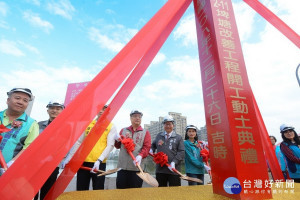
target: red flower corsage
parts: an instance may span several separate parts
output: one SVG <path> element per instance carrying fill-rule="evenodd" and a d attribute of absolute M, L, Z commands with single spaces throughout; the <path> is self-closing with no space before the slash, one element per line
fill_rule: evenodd
<path fill-rule="evenodd" d="M 159 140 L 158 143 L 159 146 L 162 146 L 164 142 L 163 140 Z"/>
<path fill-rule="evenodd" d="M 14 128 L 18 128 L 22 126 L 22 122 L 20 121 L 14 120 L 11 124 L 12 127 Z"/>

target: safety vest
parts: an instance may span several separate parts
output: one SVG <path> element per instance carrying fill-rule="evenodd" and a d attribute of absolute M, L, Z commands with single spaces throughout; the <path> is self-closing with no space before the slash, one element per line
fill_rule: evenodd
<path fill-rule="evenodd" d="M 100 138 L 95 145 L 87 157 L 86 156 L 85 162 L 96 162 L 97 160 L 100 156 L 106 147 L 107 145 L 107 137 L 111 129 L 112 125 L 112 123 L 109 124 L 109 125 L 103 133 Z M 98 121 L 94 120 L 93 120 L 86 129 L 85 132 L 85 136 L 87 136 L 96 123 Z M 106 159 L 101 162 L 106 163 L 106 160 L 108 159 Z"/>
<path fill-rule="evenodd" d="M 35 120 L 29 117 L 25 112 L 19 117 L 15 120 L 23 122 L 22 123 L 22 124 L 19 128 L 15 128 L 11 127 L 11 124 L 7 124 L 3 124 L 4 115 L 5 115 L 5 111 L 1 111 L 3 112 L 0 112 L 0 124 L 2 124 L 6 126 L 7 128 L 12 129 L 8 132 L 2 133 L 3 138 L 1 143 L 0 144 L 0 151 L 1 149 L 3 155 L 6 162 L 8 162 L 14 157 L 23 149 L 24 143 L 28 135 L 29 130 L 31 126 L 35 121 Z"/>

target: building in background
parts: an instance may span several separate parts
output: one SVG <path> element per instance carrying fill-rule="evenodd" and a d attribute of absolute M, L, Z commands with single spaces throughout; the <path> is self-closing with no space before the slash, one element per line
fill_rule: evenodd
<path fill-rule="evenodd" d="M 175 132 L 179 134 L 183 137 L 183 140 L 185 137 L 185 129 L 187 125 L 187 117 L 183 116 L 182 115 L 181 113 L 171 112 L 167 113 L 173 117 L 175 121 L 174 128 Z M 162 122 L 164 117 L 162 117 L 160 116 L 158 120 L 159 121 L 150 121 L 150 124 L 144 124 L 144 129 L 149 131 L 151 135 L 152 140 L 155 139 L 156 135 L 159 133 L 164 131 Z M 197 129 L 198 139 L 207 142 L 207 133 L 206 126 L 202 127 L 198 127 L 201 129 Z"/>
<path fill-rule="evenodd" d="M 206 126 L 202 127 L 199 127 L 201 128 L 197 130 L 198 138 L 198 140 L 205 141 L 207 142 L 208 141 L 207 138 L 207 131 Z"/>
<path fill-rule="evenodd" d="M 187 120 L 185 116 L 181 116 L 183 115 L 180 113 L 172 112 L 167 113 L 173 117 L 175 121 L 174 125 L 174 129 L 176 133 L 181 135 L 184 139 L 185 133 L 185 128 L 187 125 Z M 151 121 L 150 124 L 146 124 L 144 125 L 144 129 L 148 130 L 150 132 L 152 140 L 156 137 L 157 134 L 164 131 L 162 122 L 164 117 L 159 117 L 159 120 L 157 121 Z"/>

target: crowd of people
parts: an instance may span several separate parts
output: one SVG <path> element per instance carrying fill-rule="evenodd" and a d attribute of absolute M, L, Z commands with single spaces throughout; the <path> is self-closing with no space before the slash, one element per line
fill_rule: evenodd
<path fill-rule="evenodd" d="M 118 168 L 121 169 L 117 172 L 116 185 L 116 189 L 134 188 L 138 188 L 142 187 L 143 181 L 137 174 L 139 171 L 138 164 L 143 170 L 145 159 L 150 154 L 162 152 L 168 157 L 168 162 L 169 166 L 164 166 L 156 165 L 156 178 L 160 187 L 167 186 L 181 186 L 180 176 L 174 170 L 180 170 L 180 164 L 185 160 L 188 175 L 192 177 L 197 177 L 204 182 L 204 166 L 200 152 L 197 139 L 196 126 L 187 126 L 185 142 L 181 136 L 175 132 L 174 127 L 175 122 L 172 116 L 166 116 L 163 121 L 164 131 L 158 134 L 151 144 L 151 136 L 149 131 L 143 129 L 141 125 L 143 113 L 137 110 L 133 110 L 129 115 L 131 124 L 130 126 L 123 128 L 118 133 L 114 124 L 110 123 L 81 166 L 89 168 L 92 170 L 79 169 L 77 175 L 76 190 L 89 190 L 90 181 L 92 180 L 92 186 L 94 190 L 104 189 L 105 176 L 97 176 L 96 171 L 101 170 L 106 171 L 106 160 L 110 152 L 115 148 L 119 149 Z M 24 88 L 15 88 L 7 93 L 7 107 L 4 111 L 0 112 L 0 124 L 11 130 L 1 133 L 2 138 L 0 145 L 0 149 L 9 168 L 22 153 L 65 108 L 64 104 L 58 101 L 50 101 L 46 106 L 47 112 L 49 116 L 48 120 L 38 122 L 27 115 L 25 111 L 33 97 L 31 90 Z M 69 162 L 86 137 L 94 126 L 107 107 L 106 104 L 99 112 L 94 120 L 88 126 L 84 132 L 58 166 L 54 170 L 35 197 L 35 199 L 44 199 L 47 193 L 55 182 L 58 176 L 60 168 L 64 168 Z M 122 142 L 122 138 L 131 138 L 134 144 L 133 154 L 135 159 L 131 158 Z M 1 173 L 6 173 L 3 169 Z"/>
<path fill-rule="evenodd" d="M 164 131 L 157 134 L 152 143 L 149 131 L 143 129 L 141 125 L 143 115 L 142 111 L 134 110 L 129 114 L 131 125 L 123 128 L 118 133 L 114 124 L 110 123 L 81 166 L 89 168 L 92 170 L 79 169 L 77 175 L 76 190 L 89 190 L 90 181 L 92 180 L 92 186 L 94 190 L 104 189 L 105 176 L 96 176 L 95 171 L 101 170 L 106 171 L 106 160 L 110 152 L 115 148 L 119 149 L 118 166 L 121 169 L 117 172 L 116 185 L 116 189 L 134 188 L 138 188 L 142 187 L 143 181 L 137 174 L 139 167 L 144 168 L 144 164 L 145 158 L 149 155 L 155 155 L 161 153 L 167 157 L 166 165 L 156 164 L 156 177 L 159 187 L 174 186 L 181 186 L 180 175 L 175 171 L 180 171 L 181 164 L 184 160 L 185 166 L 185 170 L 188 177 L 200 179 L 203 183 L 189 182 L 189 185 L 203 184 L 205 171 L 211 170 L 207 165 L 208 154 L 204 154 L 204 150 L 208 152 L 198 140 L 197 133 L 197 127 L 193 125 L 188 125 L 185 130 L 185 138 L 182 138 L 174 129 L 175 122 L 172 116 L 168 115 L 162 120 Z M 31 90 L 24 88 L 15 88 L 7 92 L 7 107 L 4 111 L 0 112 L 0 125 L 4 125 L 9 131 L 1 133 L 1 137 L 0 150 L 9 168 L 22 153 L 65 108 L 63 103 L 56 101 L 50 101 L 46 106 L 49 117 L 46 121 L 37 122 L 25 113 L 27 107 L 33 96 Z M 280 145 L 275 145 L 277 139 L 273 136 L 269 136 L 272 142 L 283 172 L 286 177 L 294 178 L 295 182 L 300 182 L 300 141 L 296 132 L 292 126 L 282 125 L 280 129 L 283 141 Z M 43 199 L 58 177 L 59 172 L 59 168 L 64 168 L 92 129 L 107 107 L 106 104 L 99 112 L 96 117 L 88 126 L 84 132 L 60 164 L 54 170 L 35 197 L 35 199 Z M 129 137 L 133 142 L 132 156 L 130 156 L 128 148 L 123 141 Z M 6 173 L 3 169 L 1 173 Z"/>

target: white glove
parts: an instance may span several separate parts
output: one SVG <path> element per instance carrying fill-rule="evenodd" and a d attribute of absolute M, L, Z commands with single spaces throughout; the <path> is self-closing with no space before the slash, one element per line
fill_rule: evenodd
<path fill-rule="evenodd" d="M 150 148 L 149 153 L 152 154 L 153 154 L 153 152 L 152 148 Z"/>
<path fill-rule="evenodd" d="M 94 164 L 94 165 L 90 172 L 95 173 L 94 170 L 94 169 L 99 170 L 99 167 L 101 163 L 99 160 L 99 158 Z"/>
<path fill-rule="evenodd" d="M 66 168 L 65 167 L 69 162 L 71 158 L 71 156 L 69 155 L 61 162 L 60 167 L 62 169 Z"/>
<path fill-rule="evenodd" d="M 120 141 L 120 135 L 117 131 L 114 137 L 114 138 L 116 141 Z"/>
<path fill-rule="evenodd" d="M 204 166 L 207 172 L 211 170 L 212 169 L 208 166 L 204 164 Z"/>
<path fill-rule="evenodd" d="M 173 162 L 171 162 L 169 168 L 168 166 L 169 170 L 173 172 L 173 167 L 175 170 L 175 163 Z"/>
<path fill-rule="evenodd" d="M 3 173 L 4 175 L 5 169 L 4 168 L 0 168 L 0 177 Z"/>
<path fill-rule="evenodd" d="M 8 169 L 14 162 L 14 160 L 10 160 L 7 164 Z"/>
<path fill-rule="evenodd" d="M 141 163 L 142 157 L 143 156 L 139 155 L 137 156 L 136 157 L 134 162 L 133 160 L 133 162 L 136 167 L 138 163 L 139 166 Z"/>

